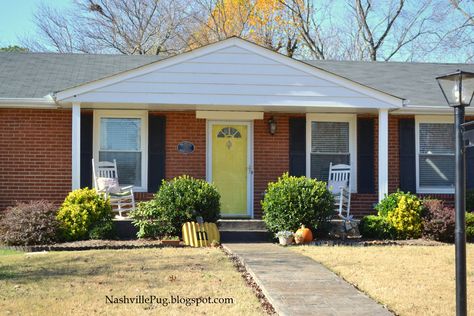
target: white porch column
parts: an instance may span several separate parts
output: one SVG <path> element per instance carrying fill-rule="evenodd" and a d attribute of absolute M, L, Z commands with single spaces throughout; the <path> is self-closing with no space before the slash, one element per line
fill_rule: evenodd
<path fill-rule="evenodd" d="M 81 122 L 80 103 L 73 103 L 72 106 L 72 190 L 79 189 L 80 187 L 80 144 Z"/>
<path fill-rule="evenodd" d="M 386 193 L 388 195 L 388 109 L 379 109 L 378 118 L 378 193 L 379 201 L 381 201 Z"/>

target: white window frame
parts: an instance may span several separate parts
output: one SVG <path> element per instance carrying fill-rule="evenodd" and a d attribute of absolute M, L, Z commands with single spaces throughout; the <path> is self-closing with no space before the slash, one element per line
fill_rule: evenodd
<path fill-rule="evenodd" d="M 139 192 L 147 192 L 148 187 L 147 183 L 148 167 L 148 111 L 126 110 L 95 110 L 93 120 L 93 155 L 94 161 L 98 161 L 99 157 L 100 141 L 100 122 L 101 118 L 136 118 L 141 119 L 140 143 L 142 155 L 141 160 L 141 187 L 134 187 L 134 191 Z"/>
<path fill-rule="evenodd" d="M 420 179 L 419 160 L 420 142 L 419 138 L 420 132 L 420 123 L 449 123 L 454 124 L 454 120 L 452 116 L 421 115 L 415 115 L 415 129 L 416 163 L 416 189 L 417 193 L 428 194 L 454 194 L 454 187 L 420 187 Z"/>
<path fill-rule="evenodd" d="M 311 178 L 311 128 L 312 122 L 349 122 L 349 147 L 351 171 L 351 183 L 352 193 L 357 193 L 357 120 L 357 114 L 347 114 L 307 113 L 306 116 L 306 176 Z"/>

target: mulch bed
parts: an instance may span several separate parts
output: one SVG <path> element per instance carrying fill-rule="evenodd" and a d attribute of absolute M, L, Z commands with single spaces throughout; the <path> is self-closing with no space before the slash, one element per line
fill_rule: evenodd
<path fill-rule="evenodd" d="M 308 244 L 314 246 L 352 246 L 356 247 L 379 246 L 432 246 L 451 245 L 449 244 L 433 240 L 423 239 L 397 240 L 375 240 L 353 239 L 348 239 L 344 240 L 336 239 L 325 239 L 321 240 L 316 240 Z"/>
<path fill-rule="evenodd" d="M 140 239 L 138 240 L 89 240 L 69 242 L 48 245 L 26 246 L 6 246 L 0 245 L 0 248 L 5 249 L 15 250 L 29 252 L 54 251 L 76 251 L 89 250 L 112 249 L 126 249 L 149 248 L 178 247 L 185 247 L 182 243 L 178 246 L 163 245 L 160 240 L 152 240 Z"/>
<path fill-rule="evenodd" d="M 259 286 L 254 280 L 250 273 L 247 270 L 245 266 L 242 262 L 238 257 L 231 253 L 225 248 L 221 246 L 221 250 L 225 253 L 234 266 L 237 271 L 239 272 L 246 283 L 252 290 L 258 299 L 264 311 L 268 315 L 277 315 L 277 314 L 274 308 L 268 300 Z"/>

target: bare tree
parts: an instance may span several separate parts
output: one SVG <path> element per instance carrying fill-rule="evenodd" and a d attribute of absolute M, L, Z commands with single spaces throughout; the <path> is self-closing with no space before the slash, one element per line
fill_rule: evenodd
<path fill-rule="evenodd" d="M 293 13 L 294 22 L 299 29 L 299 34 L 304 45 L 313 58 L 320 59 L 390 60 L 394 57 L 407 59 L 413 57 L 411 48 L 416 44 L 421 50 L 428 49 L 433 42 L 436 32 L 434 27 L 432 5 L 435 0 L 410 1 L 408 5 L 406 0 L 377 1 L 369 0 L 346 0 L 345 6 L 341 6 L 341 2 L 325 0 L 281 0 Z"/>
<path fill-rule="evenodd" d="M 178 33 L 183 30 L 187 18 L 186 11 L 186 0 L 167 1 L 163 0 L 76 0 L 75 9 L 61 12 L 44 5 L 40 6 L 35 15 L 34 20 L 38 30 L 38 40 L 34 41 L 30 40 L 24 41 L 27 47 L 35 50 L 48 48 L 60 52 L 116 52 L 124 54 L 173 54 L 183 49 L 183 43 L 179 41 Z"/>

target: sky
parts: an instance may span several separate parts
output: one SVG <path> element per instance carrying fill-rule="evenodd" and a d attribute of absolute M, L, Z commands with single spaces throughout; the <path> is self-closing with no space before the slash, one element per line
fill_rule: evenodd
<path fill-rule="evenodd" d="M 62 8 L 72 6 L 74 0 L 0 0 L 0 46 L 20 45 L 18 37 L 25 36 L 35 31 L 35 27 L 33 21 L 33 15 L 38 4 L 42 2 L 50 5 L 54 7 Z"/>

